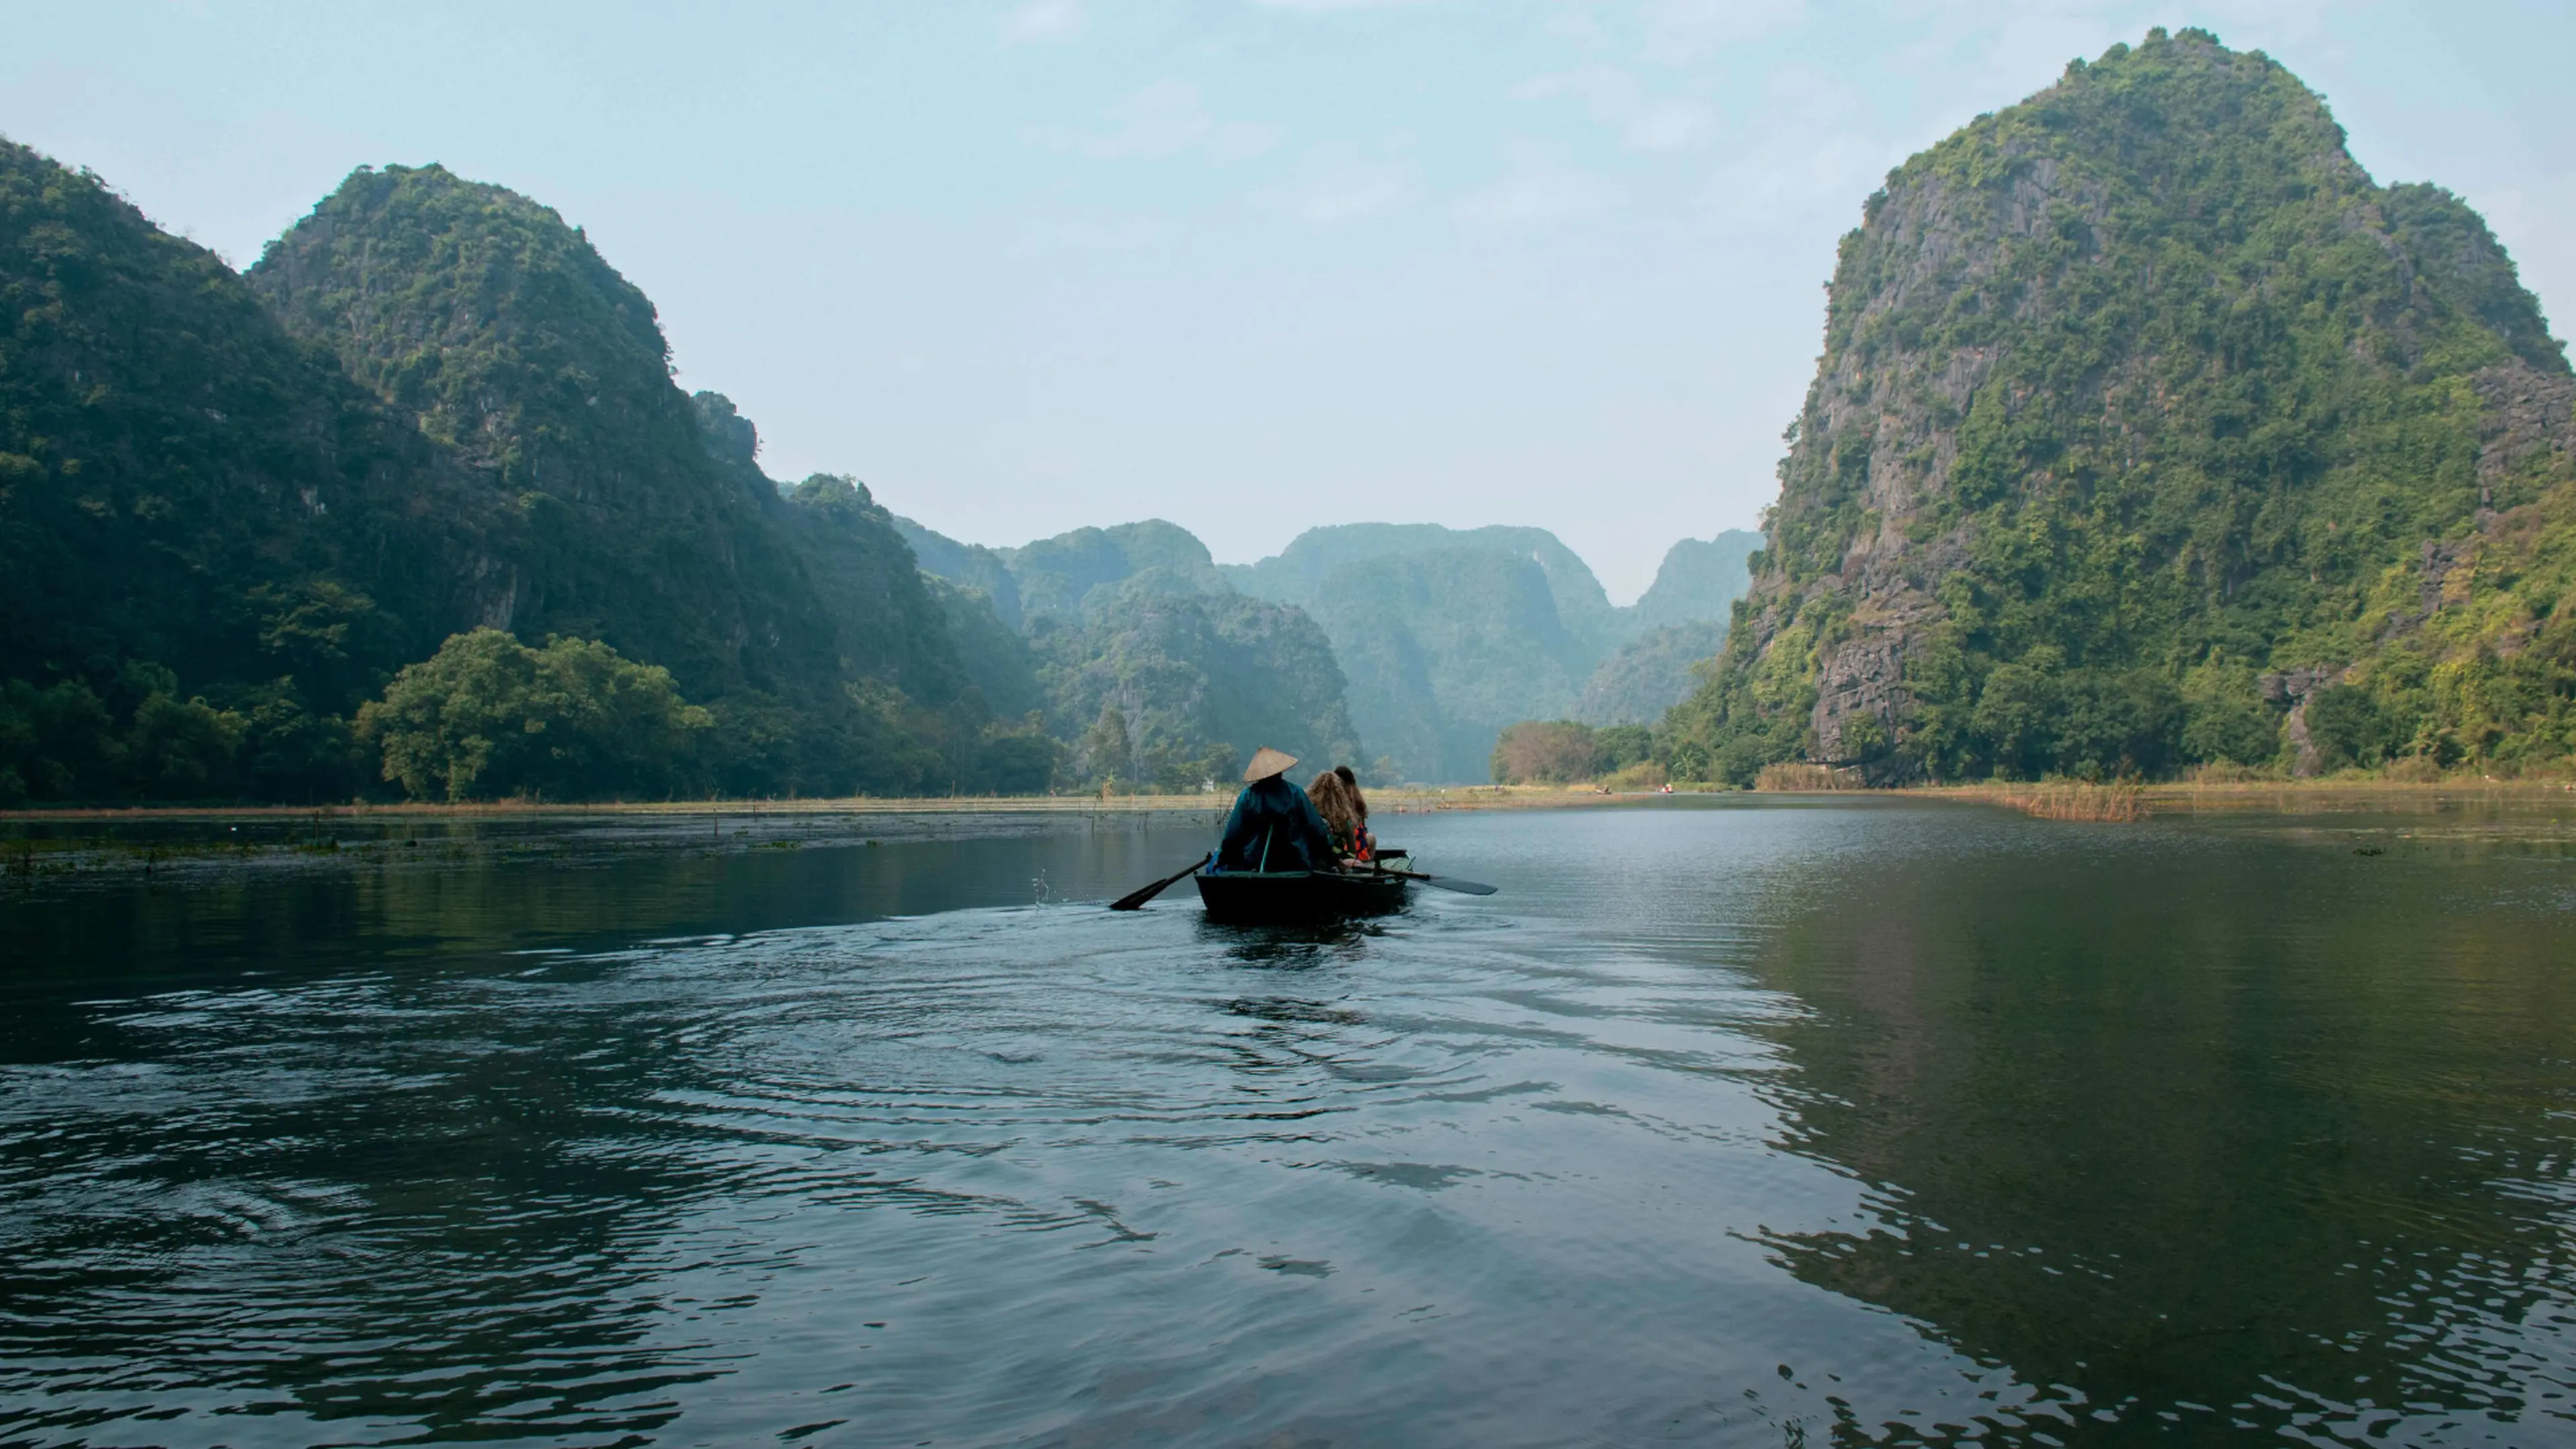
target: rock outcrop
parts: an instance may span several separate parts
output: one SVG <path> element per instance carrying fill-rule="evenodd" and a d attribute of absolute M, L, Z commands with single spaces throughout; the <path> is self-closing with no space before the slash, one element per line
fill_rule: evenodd
<path fill-rule="evenodd" d="M 1682 770 L 1743 779 L 1778 759 L 1861 765 L 1872 776 L 2168 772 L 2225 750 L 2288 759 L 2291 692 L 2257 693 L 2253 674 L 2346 673 L 2391 627 L 2402 632 L 2443 606 L 2497 515 L 2539 501 L 2562 475 L 2576 379 L 2501 249 L 2475 212 L 2434 186 L 2379 187 L 2352 159 L 2323 103 L 2274 61 L 2190 29 L 2073 64 L 2049 91 L 1976 122 L 1892 172 L 1837 256 L 1820 368 L 1796 423 L 1750 590 L 1712 681 L 1667 722 Z M 2413 620 L 2363 619 L 2392 569 L 2418 575 Z"/>

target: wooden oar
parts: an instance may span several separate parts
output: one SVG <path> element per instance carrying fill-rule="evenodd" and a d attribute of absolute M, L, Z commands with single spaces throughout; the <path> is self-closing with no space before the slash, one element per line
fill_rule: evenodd
<path fill-rule="evenodd" d="M 1172 875 L 1148 885 L 1112 903 L 1109 908 L 1114 911 L 1130 911 L 1137 910 L 1170 886 L 1197 871 L 1214 857 L 1212 852 Z"/>
<path fill-rule="evenodd" d="M 1437 888 L 1463 894 L 1487 896 L 1497 893 L 1498 888 L 1492 885 L 1463 879 L 1381 867 L 1381 873 L 1418 881 Z"/>

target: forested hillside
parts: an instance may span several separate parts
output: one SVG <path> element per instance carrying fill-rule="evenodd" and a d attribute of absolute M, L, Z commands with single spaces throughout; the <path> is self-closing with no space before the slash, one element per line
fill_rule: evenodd
<path fill-rule="evenodd" d="M 1281 553 L 1248 565 L 1221 566 L 1228 581 L 1247 594 L 1310 607 L 1368 585 L 1373 563 L 1455 549 L 1525 559 L 1544 583 L 1561 627 L 1588 653 L 1605 654 L 1638 631 L 1625 611 L 1612 607 L 1601 584 L 1583 560 L 1546 529 L 1497 525 L 1461 530 L 1430 524 L 1358 523 L 1311 528 L 1299 534 Z"/>
<path fill-rule="evenodd" d="M 291 330 L 335 352 L 346 372 L 417 423 L 491 497 L 494 526 L 472 537 L 459 573 L 473 581 L 472 621 L 529 637 L 589 637 L 670 671 L 684 695 L 709 707 L 715 723 L 702 742 L 704 782 L 731 793 L 827 793 L 967 788 L 980 781 L 983 725 L 942 620 L 885 513 L 845 483 L 809 482 L 791 502 L 756 467 L 756 433 L 720 396 L 679 392 L 651 303 L 548 207 L 434 167 L 360 170 L 266 251 L 247 277 Z"/>
<path fill-rule="evenodd" d="M 1652 724 L 1695 691 L 1702 682 L 1700 667 L 1716 659 L 1727 636 L 1733 606 L 1750 588 L 1749 558 L 1762 546 L 1760 534 L 1732 529 L 1709 540 L 1682 538 L 1667 552 L 1653 584 L 1630 611 L 1643 632 L 1630 639 L 1592 672 L 1572 713 L 1573 720 L 1592 725 Z"/>
<path fill-rule="evenodd" d="M 1702 646 L 1712 657 L 1730 607 L 1744 589 L 1743 559 L 1760 542 L 1756 534 L 1727 532 L 1713 541 L 1683 539 L 1668 552 L 1654 584 L 1634 607 L 1614 607 L 1590 567 L 1547 530 L 1498 526 L 1458 531 L 1436 525 L 1355 524 L 1307 530 L 1277 556 L 1223 571 L 1245 591 L 1302 605 L 1323 624 L 1350 683 L 1352 714 L 1388 776 L 1429 780 L 1483 780 L 1501 730 L 1517 721 L 1575 716 L 1598 723 L 1652 721 L 1689 693 L 1697 681 L 1684 650 Z"/>
<path fill-rule="evenodd" d="M 2196 763 L 2307 770 L 2354 764 L 2518 770 L 2566 757 L 2576 725 L 2576 514 L 2566 442 L 2576 385 L 2534 302 L 2477 213 L 2434 185 L 2379 186 L 2353 161 L 2321 100 L 2275 62 L 2189 30 L 2117 48 L 2021 105 L 1981 119 L 1894 171 L 1840 248 L 1819 371 L 1796 425 L 1764 551 L 1716 677 L 1665 724 L 1675 770 L 1745 781 L 1768 760 L 1858 762 L 1873 778 L 2165 774 Z"/>
<path fill-rule="evenodd" d="M 1017 675 L 1008 640 L 1023 627 L 1029 662 L 1044 683 L 1048 723 L 1070 750 L 1067 781 L 1200 779 L 1217 743 L 1239 751 L 1294 738 L 1368 770 L 1375 780 L 1471 781 L 1485 779 L 1498 733 L 1516 720 L 1573 711 L 1613 650 L 1653 611 L 1679 618 L 1722 614 L 1737 592 L 1752 534 L 1678 544 L 1640 606 L 1615 609 L 1584 562 L 1544 529 L 1365 524 L 1307 530 L 1280 554 L 1251 565 L 1215 565 L 1199 539 L 1164 520 L 1083 529 L 1009 549 L 967 545 L 897 518 L 922 567 L 952 588 L 952 634 L 984 641 L 969 672 Z M 1691 647 L 1712 655 L 1724 624 L 1702 621 L 1656 635 L 1659 649 L 1624 665 L 1602 691 L 1623 720 L 1652 720 L 1691 688 Z M 1227 641 L 1256 638 L 1273 658 L 1267 674 Z M 1098 718 L 1114 702 L 1120 721 Z"/>
<path fill-rule="evenodd" d="M 1729 627 L 1725 620 L 1696 620 L 1653 628 L 1628 643 L 1593 671 L 1572 711 L 1571 718 L 1588 725 L 1653 724 L 1694 693 L 1702 682 L 1702 670 L 1721 653 Z"/>
<path fill-rule="evenodd" d="M 1727 530 L 1708 540 L 1685 538 L 1676 541 L 1667 552 L 1649 589 L 1641 596 L 1631 612 L 1638 630 L 1681 624 L 1712 621 L 1722 625 L 1730 619 L 1734 602 L 1745 595 L 1750 585 L 1750 556 L 1762 548 L 1762 535 L 1747 530 Z"/>
<path fill-rule="evenodd" d="M 205 250 L 161 232 L 98 181 L 16 146 L 0 146 L 0 671 L 0 797 L 50 799 L 331 799 L 390 786 L 457 793 L 816 792 L 1026 788 L 1049 778 L 1054 752 L 1034 724 L 995 718 L 889 517 L 848 480 L 812 479 L 788 499 L 756 467 L 756 433 L 721 397 L 679 393 L 650 303 L 549 209 L 433 167 L 358 171 L 240 277 Z M 621 720 L 666 755 L 649 771 L 622 765 Z M 596 643 L 589 651 L 534 648 L 556 638 Z"/>
<path fill-rule="evenodd" d="M 1382 775 L 1432 781 L 1481 781 L 1498 732 L 1518 719 L 1563 714 L 1572 706 L 1599 656 L 1596 642 L 1566 625 L 1546 571 L 1527 554 L 1465 545 L 1357 559 L 1329 573 L 1312 607 L 1349 679 L 1354 717 L 1372 748 L 1387 758 Z"/>
<path fill-rule="evenodd" d="M 1087 527 L 999 552 L 1016 583 L 1022 613 L 1031 621 L 1050 616 L 1069 621 L 1084 616 L 1094 598 L 1112 591 L 1146 591 L 1180 597 L 1231 592 L 1204 544 L 1184 528 L 1156 519 L 1104 528 Z"/>
<path fill-rule="evenodd" d="M 294 341 L 219 257 L 159 230 L 96 179 L 0 141 L 0 679 L 0 799 L 168 798 L 244 792 L 286 798 L 346 796 L 369 779 L 349 719 L 400 665 L 430 653 L 464 609 L 449 561 L 486 521 L 479 497 L 407 423 L 343 377 L 331 356 Z"/>
<path fill-rule="evenodd" d="M 7 146 L 0 170 L 0 801 L 327 800 L 371 793 L 572 798 L 1199 786 L 1263 742 L 1396 778 L 1480 779 L 1499 729 L 1531 714 L 1563 714 L 1650 616 L 1685 619 L 1731 587 L 1726 545 L 1679 545 L 1643 604 L 1615 610 L 1584 563 L 1543 529 L 1359 525 L 1309 531 L 1273 560 L 1222 570 L 1189 532 L 1159 520 L 1078 531 L 1004 550 L 962 545 L 888 514 L 856 479 L 822 473 L 785 488 L 760 469 L 758 430 L 720 393 L 681 394 L 651 302 L 550 208 L 437 167 L 359 169 L 238 276 L 209 252 L 162 232 L 96 179 Z M 1673 636 L 1612 692 L 1624 716 L 1678 679 Z"/>
<path fill-rule="evenodd" d="M 1053 736 L 1064 746 L 1056 783 L 1068 787 L 1186 791 L 1231 783 L 1252 751 L 1265 743 L 1298 755 L 1311 766 L 1364 762 L 1331 643 L 1303 609 L 1245 597 L 1229 587 L 1197 537 L 1162 519 L 1076 531 L 1006 549 L 967 545 L 898 518 L 922 568 L 940 589 L 970 673 L 991 698 L 1026 687 Z"/>

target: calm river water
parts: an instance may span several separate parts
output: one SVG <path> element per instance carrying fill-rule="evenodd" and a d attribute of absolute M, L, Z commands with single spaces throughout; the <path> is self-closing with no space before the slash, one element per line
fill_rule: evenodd
<path fill-rule="evenodd" d="M 1205 847 L 1206 823 L 1022 825 L 786 849 L 390 850 L 299 867 L 11 876 L 0 897 L 0 1443 L 247 1446 L 519 1439 L 572 1444 L 1652 1444 L 2335 1442 L 2563 1445 L 2576 1441 L 2576 869 L 2569 816 L 2473 808 L 2068 825 L 1960 804 L 1728 802 L 1381 820 L 1426 866 L 1499 883 L 1490 899 L 1422 893 L 1406 915 L 1344 932 L 1212 928 L 1185 886 L 1136 916 L 1096 905 Z"/>

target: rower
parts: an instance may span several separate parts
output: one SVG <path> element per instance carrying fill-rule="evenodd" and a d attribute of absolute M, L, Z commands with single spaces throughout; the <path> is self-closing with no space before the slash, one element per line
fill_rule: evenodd
<path fill-rule="evenodd" d="M 1244 772 L 1245 786 L 1227 819 L 1212 869 L 1221 872 L 1303 871 L 1334 866 L 1335 858 L 1326 826 L 1306 793 L 1284 777 L 1297 758 L 1265 745 L 1257 750 Z"/>

